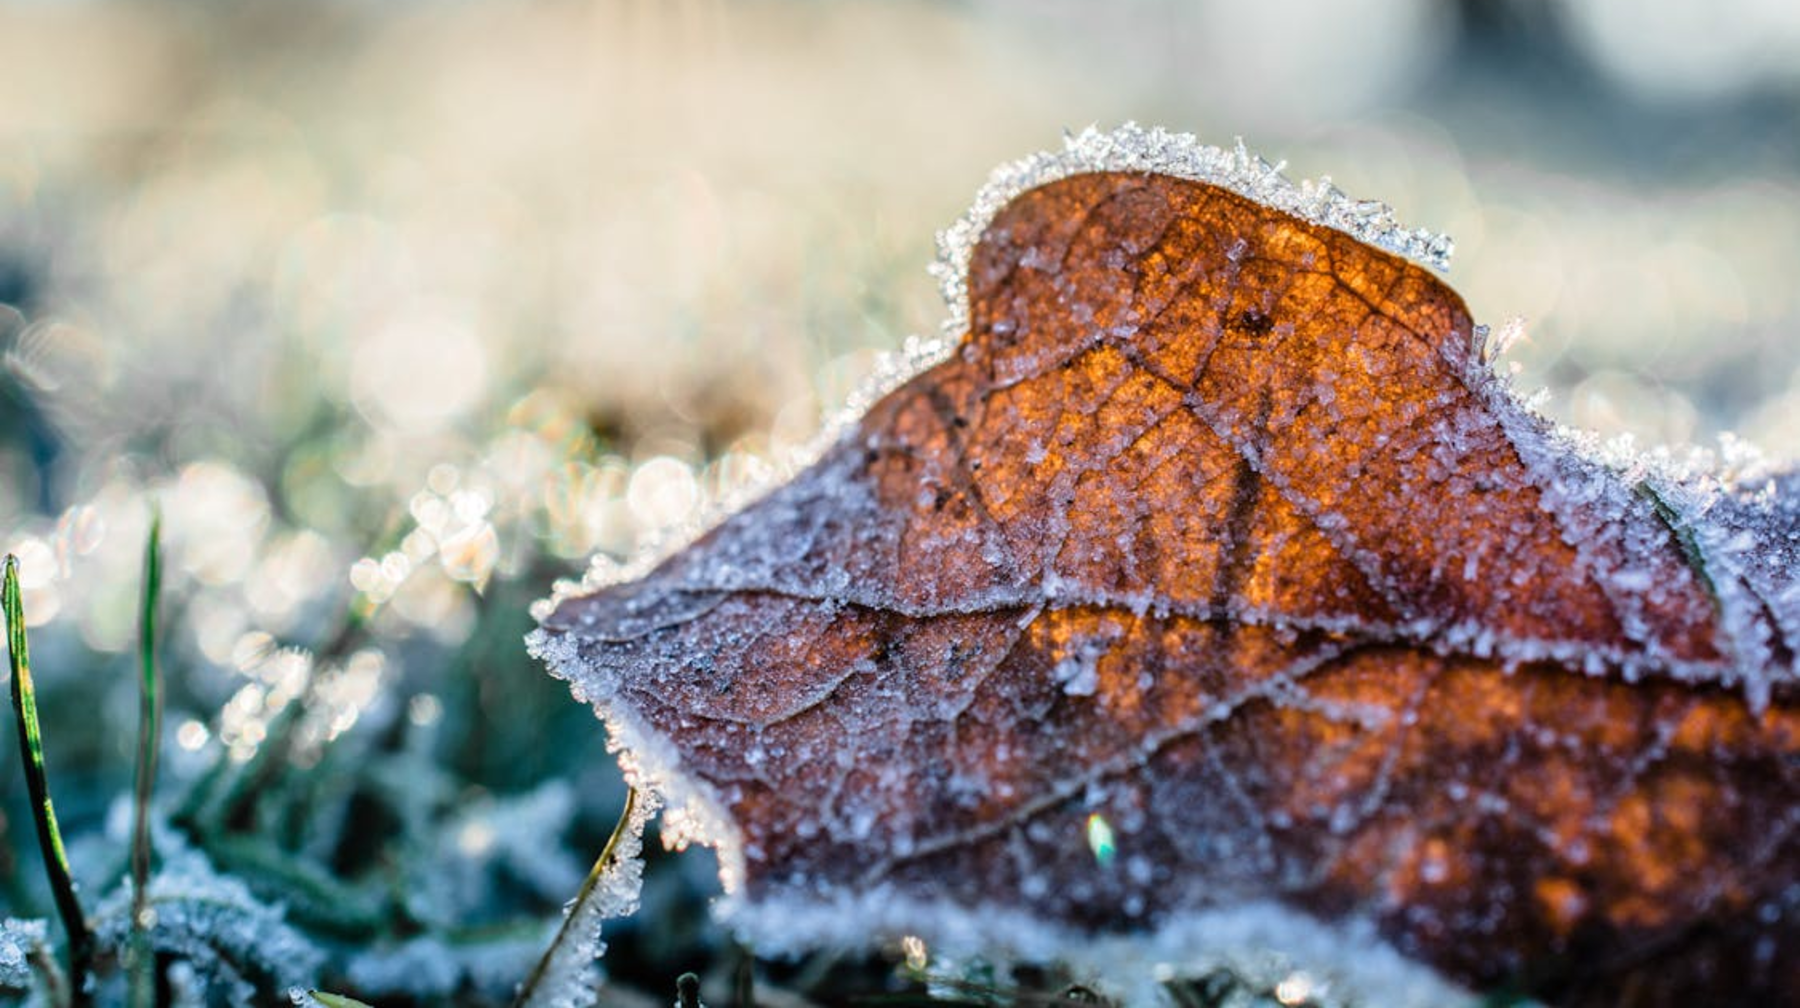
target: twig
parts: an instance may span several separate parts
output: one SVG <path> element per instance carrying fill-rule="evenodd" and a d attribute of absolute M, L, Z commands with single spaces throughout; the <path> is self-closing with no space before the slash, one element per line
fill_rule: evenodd
<path fill-rule="evenodd" d="M 11 673 L 11 695 L 19 732 L 21 756 L 47 878 L 68 938 L 70 957 L 69 982 L 70 1004 L 82 1007 L 92 1002 L 86 985 L 94 953 L 94 941 L 78 898 L 48 788 L 38 716 L 28 654 L 17 558 L 9 554 L 5 559 L 3 581 L 0 585 L 0 606 L 5 616 Z"/>
<path fill-rule="evenodd" d="M 157 767 L 162 715 L 162 692 L 156 657 L 156 629 L 161 580 L 160 539 L 161 515 L 153 512 L 144 555 L 141 603 L 140 646 L 141 683 L 139 713 L 139 743 L 134 792 L 135 821 L 131 853 L 132 898 L 127 962 L 129 999 L 134 1008 L 155 1005 L 156 985 L 155 965 L 149 933 L 148 888 L 151 864 L 150 807 Z"/>

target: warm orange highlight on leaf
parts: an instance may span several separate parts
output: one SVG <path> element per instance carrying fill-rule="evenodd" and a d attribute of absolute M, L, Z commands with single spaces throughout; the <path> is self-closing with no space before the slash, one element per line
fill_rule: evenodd
<path fill-rule="evenodd" d="M 577 647 L 587 693 L 629 709 L 676 745 L 692 774 L 712 784 L 743 834 L 751 899 L 887 883 L 917 898 L 1012 907 L 1088 929 L 1139 929 L 1181 910 L 1272 898 L 1324 918 L 1369 915 L 1399 949 L 1479 988 L 1508 983 L 1567 1004 L 1794 1003 L 1800 980 L 1800 703 L 1791 674 L 1751 699 L 1733 683 L 1747 663 L 1793 662 L 1774 614 L 1754 633 L 1724 624 L 1716 591 L 1651 493 L 1562 448 L 1485 370 L 1461 299 L 1419 267 L 1200 181 L 1100 172 L 1029 190 L 993 220 L 970 268 L 970 334 L 954 356 L 883 399 L 817 466 L 636 583 L 565 601 L 544 625 Z M 1095 811 L 1115 830 L 1117 857 L 1099 865 L 1082 837 Z"/>

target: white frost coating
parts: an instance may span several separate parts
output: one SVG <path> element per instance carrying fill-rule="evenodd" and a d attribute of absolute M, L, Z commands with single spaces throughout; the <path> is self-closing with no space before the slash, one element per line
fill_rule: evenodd
<path fill-rule="evenodd" d="M 373 953 L 360 955 L 351 962 L 346 972 L 355 989 L 373 996 L 409 994 L 415 997 L 449 999 L 457 990 L 464 976 L 457 954 L 441 940 L 431 935 L 425 935 Z M 531 965 L 527 958 L 519 975 Z"/>
<path fill-rule="evenodd" d="M 574 791 L 565 781 L 550 781 L 528 792 L 493 802 L 481 802 L 452 819 L 445 832 L 447 845 L 460 848 L 468 829 L 478 830 L 485 838 L 483 856 L 500 865 L 537 895 L 561 899 L 580 885 L 587 867 L 557 850 L 545 851 L 545 838 L 562 836 L 572 818 L 575 805 Z"/>
<path fill-rule="evenodd" d="M 531 971 L 555 929 L 541 934 L 530 933 L 496 940 L 452 944 L 430 935 L 423 935 L 395 945 L 381 945 L 358 950 L 344 970 L 352 986 L 365 995 L 376 999 L 399 998 L 451 1004 L 459 993 L 475 990 L 494 1003 L 509 1003 L 521 978 Z"/>
<path fill-rule="evenodd" d="M 603 553 L 595 555 L 580 580 L 559 580 L 553 587 L 552 596 L 533 604 L 532 615 L 540 621 L 565 599 L 638 579 L 737 512 L 788 482 L 792 477 L 814 465 L 827 450 L 842 439 L 875 402 L 931 366 L 944 360 L 952 349 L 951 341 L 907 336 L 900 351 L 879 354 L 874 369 L 858 385 L 841 407 L 830 415 L 810 443 L 767 466 L 752 479 L 715 497 L 704 495 L 684 522 L 657 530 L 639 543 L 633 555 L 621 562 Z"/>
<path fill-rule="evenodd" d="M 1402 1008 L 1475 1004 L 1474 997 L 1428 968 L 1405 958 L 1379 938 L 1371 924 L 1358 920 L 1329 924 L 1266 901 L 1173 916 L 1153 932 L 1128 936 L 1094 936 L 1062 928 L 1017 911 L 916 900 L 881 885 L 814 898 L 789 897 L 752 903 L 743 897 L 744 859 L 741 835 L 710 785 L 683 772 L 673 744 L 615 698 L 592 695 L 575 640 L 537 630 L 528 639 L 529 650 L 601 713 L 629 784 L 662 795 L 672 809 L 665 816 L 665 843 L 698 843 L 717 849 L 725 897 L 716 906 L 717 915 L 764 954 L 781 955 L 828 947 L 861 948 L 904 934 L 923 935 L 935 954 L 1063 963 L 1128 1004 L 1169 1003 L 1159 978 L 1200 975 L 1222 966 L 1251 982 L 1271 986 L 1297 969 L 1324 979 L 1322 988 L 1349 998 L 1379 992 L 1383 1004 Z M 1319 1004 L 1349 1004 L 1325 997 Z"/>
<path fill-rule="evenodd" d="M 47 943 L 47 922 L 40 919 L 24 919 L 8 918 L 0 922 L 0 989 L 15 990 L 29 989 L 33 984 L 33 976 L 30 964 L 31 955 Z"/>
<path fill-rule="evenodd" d="M 1072 968 L 1078 979 L 1129 1005 L 1172 1003 L 1162 981 L 1226 968 L 1252 984 L 1269 987 L 1298 970 L 1324 981 L 1319 986 L 1340 996 L 1315 1000 L 1322 1005 L 1377 1003 L 1395 1008 L 1448 1008 L 1479 1003 L 1472 994 L 1398 952 L 1380 938 L 1372 924 L 1356 918 L 1331 925 L 1268 901 L 1173 915 L 1153 932 L 1127 935 L 1096 935 L 1073 932 L 1016 911 L 922 901 L 877 886 L 854 892 L 840 891 L 834 898 L 776 899 L 750 906 L 730 903 L 722 916 L 763 954 L 785 955 L 823 948 L 861 948 L 878 936 L 916 935 L 924 940 L 934 959 L 980 957 L 990 961 L 1057 962 Z"/>
<path fill-rule="evenodd" d="M 1548 659 L 1595 674 L 1663 674 L 1685 681 L 1715 680 L 1742 689 L 1752 705 L 1766 704 L 1773 686 L 1800 679 L 1800 666 L 1775 661 L 1779 649 L 1800 654 L 1800 472 L 1779 472 L 1726 451 L 1725 465 L 1642 454 L 1545 424 L 1491 366 L 1518 329 L 1511 325 L 1494 334 L 1478 329 L 1464 378 L 1518 452 L 1567 542 L 1611 545 L 1579 549 L 1577 564 L 1608 589 L 1633 648 L 1602 651 L 1582 642 L 1501 636 L 1478 619 L 1447 624 L 1429 618 L 1389 628 L 1349 622 L 1344 627 L 1498 659 L 1511 665 Z M 768 953 L 870 943 L 884 936 L 921 935 L 937 953 L 1066 962 L 1131 1004 L 1164 998 L 1157 978 L 1224 968 L 1270 986 L 1296 969 L 1320 978 L 1333 995 L 1395 1005 L 1467 1004 L 1469 996 L 1384 943 L 1365 920 L 1329 923 L 1266 901 L 1177 914 L 1151 933 L 1096 938 L 1016 912 L 903 897 L 883 886 L 748 901 L 742 894 L 745 865 L 742 836 L 714 787 L 686 772 L 676 747 L 617 696 L 618 677 L 595 674 L 591 651 L 584 660 L 581 630 L 552 634 L 538 630 L 528 647 L 600 713 L 631 784 L 667 800 L 665 840 L 717 847 L 726 894 L 720 914 Z M 1398 227 L 1385 205 L 1350 201 L 1326 182 L 1294 184 L 1240 144 L 1232 151 L 1201 145 L 1191 136 L 1131 126 L 1067 138 L 1065 148 L 999 168 L 965 217 L 940 236 L 941 259 L 934 268 L 950 306 L 945 341 L 909 341 L 848 404 L 795 469 L 838 441 L 873 401 L 944 358 L 968 325 L 966 273 L 975 245 L 1000 208 L 1024 191 L 1074 174 L 1111 170 L 1156 172 L 1209 182 L 1442 269 L 1452 249 L 1446 237 Z M 1649 499 L 1676 535 L 1691 543 L 1719 606 L 1727 662 L 1683 661 L 1660 648 L 1643 595 L 1658 588 L 1631 559 L 1667 546 L 1655 523 L 1625 519 L 1643 513 Z M 600 557 L 582 584 L 559 584 L 556 597 L 535 610 L 540 618 L 565 597 L 632 580 L 794 470 L 788 469 L 754 492 L 702 506 L 702 518 L 621 563 Z M 743 541 L 803 552 L 819 531 L 801 520 L 801 509 L 815 500 L 803 495 L 769 500 L 762 532 Z M 728 542 L 716 546 L 706 578 L 691 585 L 712 593 L 754 589 L 768 576 L 755 557 Z M 1056 666 L 1060 685 L 1073 696 L 1092 693 L 1096 654 L 1077 650 Z M 1448 467 L 1481 432 L 1446 416 L 1436 464 Z M 858 592 L 874 590 L 840 568 L 840 582 L 814 578 L 835 600 L 864 601 Z M 1032 588 L 1058 605 L 1081 603 L 1051 572 Z M 892 544 L 859 524 L 859 554 L 880 557 Z M 1470 579 L 1493 576 L 1474 554 L 1457 559 L 1457 574 Z M 979 597 L 984 605 L 1019 603 L 1002 585 Z M 865 602 L 904 615 L 908 608 L 895 598 L 869 598 Z M 1148 597 L 1126 609 L 1168 611 L 1166 603 Z M 844 486 L 814 477 L 818 493 L 842 494 Z M 1293 627 L 1307 625 L 1272 613 L 1266 622 Z M 1257 612 L 1240 612 L 1242 622 L 1265 622 Z M 925 607 L 940 612 L 954 608 L 933 599 Z"/>
<path fill-rule="evenodd" d="M 606 951 L 601 929 L 604 921 L 630 915 L 637 910 L 642 887 L 642 837 L 648 822 L 654 817 L 659 806 L 655 793 L 641 790 L 600 874 L 567 911 L 566 927 L 550 951 L 549 958 L 529 996 L 522 1001 L 525 1008 L 587 1008 L 597 1002 L 600 979 L 597 959 Z"/>
<path fill-rule="evenodd" d="M 244 966 L 254 966 L 278 990 L 312 985 L 324 963 L 324 953 L 286 923 L 284 906 L 261 903 L 238 879 L 216 873 L 203 854 L 187 846 L 169 831 L 158 829 L 155 845 L 163 864 L 148 882 L 148 907 L 155 919 L 148 932 L 152 949 L 188 960 L 197 971 L 196 979 L 228 1003 L 252 1003 L 257 991 L 242 973 Z M 131 888 L 128 883 L 113 891 L 94 912 L 96 937 L 103 946 L 123 946 L 129 931 Z"/>
<path fill-rule="evenodd" d="M 1752 446 L 1726 434 L 1716 456 L 1697 452 L 1676 460 L 1655 452 L 1639 458 L 1650 474 L 1645 480 L 1672 514 L 1674 525 L 1692 548 L 1718 603 L 1721 625 L 1737 658 L 1738 674 L 1752 708 L 1761 711 L 1778 685 L 1800 683 L 1800 469 L 1777 467 Z M 1783 651 L 1793 657 L 1784 668 L 1776 656 Z"/>
<path fill-rule="evenodd" d="M 966 332 L 969 316 L 967 276 L 974 249 L 998 211 L 1021 193 L 1073 175 L 1102 172 L 1143 172 L 1194 180 L 1224 187 L 1263 204 L 1340 231 L 1369 244 L 1446 271 L 1454 246 L 1450 237 L 1424 229 L 1407 229 L 1398 224 L 1391 209 L 1381 202 L 1350 199 L 1326 178 L 1293 182 L 1281 173 L 1286 163 L 1273 164 L 1249 152 L 1240 139 L 1230 151 L 1202 143 L 1194 135 L 1128 124 L 1107 132 L 1091 126 L 1076 135 L 1065 136 L 1064 150 L 1042 152 L 996 168 L 964 217 L 938 236 L 939 258 L 932 268 L 951 312 L 943 331 L 953 341 Z"/>
<path fill-rule="evenodd" d="M 1629 681 L 1651 671 L 1684 682 L 1710 682 L 1741 691 L 1753 712 L 1764 711 L 1775 687 L 1800 683 L 1800 657 L 1782 663 L 1777 651 L 1800 654 L 1800 498 L 1800 470 L 1769 461 L 1756 447 L 1725 434 L 1716 453 L 1695 448 L 1638 450 L 1628 437 L 1603 443 L 1589 432 L 1544 423 L 1503 378 L 1481 363 L 1464 378 L 1496 418 L 1542 493 L 1545 509 L 1558 517 L 1566 539 L 1578 546 L 1579 562 L 1606 588 L 1621 616 L 1626 635 L 1649 644 L 1654 634 L 1643 611 L 1645 595 L 1658 587 L 1644 584 L 1639 570 L 1616 566 L 1616 558 L 1664 548 L 1661 542 L 1612 542 L 1623 515 L 1648 503 L 1677 540 L 1716 605 L 1727 661 L 1685 662 L 1651 645 L 1636 657 L 1545 642 L 1507 641 L 1497 655 L 1515 663 L 1549 659 L 1599 675 L 1615 669 Z M 1613 544 L 1614 549 L 1588 548 L 1591 543 Z M 1445 639 L 1462 642 L 1452 627 Z"/>
<path fill-rule="evenodd" d="M 577 641 L 570 635 L 553 635 L 538 629 L 525 640 L 530 654 L 546 663 L 552 674 L 567 681 L 576 700 L 592 704 L 600 712 L 608 733 L 608 750 L 617 753 L 626 782 L 663 809 L 662 837 L 666 846 L 678 850 L 692 844 L 714 847 L 719 853 L 721 882 L 728 893 L 738 891 L 745 876 L 742 836 L 713 787 L 682 769 L 680 755 L 671 741 L 643 721 L 630 707 L 611 696 L 595 695 L 589 687 L 594 677 L 585 675 Z"/>
<path fill-rule="evenodd" d="M 1273 164 L 1249 152 L 1241 140 L 1230 150 L 1201 143 L 1194 135 L 1128 123 L 1108 132 L 1092 127 L 1065 138 L 1063 150 L 1041 152 L 995 169 L 963 217 L 938 236 L 939 258 L 929 269 L 938 281 L 948 310 L 939 340 L 909 336 L 900 352 L 881 355 L 874 371 L 827 421 L 810 446 L 774 464 L 757 480 L 718 499 L 703 499 L 683 523 L 657 531 L 624 561 L 597 554 L 581 579 L 557 581 L 550 597 L 533 605 L 532 614 L 540 620 L 567 598 L 635 580 L 753 501 L 810 465 L 843 436 L 875 401 L 948 356 L 966 331 L 969 315 L 966 279 L 970 258 L 986 227 L 1003 206 L 1024 191 L 1073 175 L 1110 171 L 1156 173 L 1216 184 L 1262 203 L 1444 271 L 1455 248 L 1450 237 L 1429 230 L 1402 228 L 1386 204 L 1349 198 L 1326 178 L 1294 182 L 1281 173 L 1285 163 Z"/>

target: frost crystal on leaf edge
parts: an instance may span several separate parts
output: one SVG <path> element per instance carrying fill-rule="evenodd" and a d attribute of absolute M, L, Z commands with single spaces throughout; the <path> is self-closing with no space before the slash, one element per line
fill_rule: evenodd
<path fill-rule="evenodd" d="M 899 898 L 877 886 L 867 891 L 818 893 L 816 900 L 779 899 L 751 905 L 743 897 L 744 862 L 739 831 L 714 788 L 686 772 L 673 745 L 587 673 L 574 640 L 537 630 L 528 639 L 528 648 L 602 715 L 629 781 L 664 797 L 680 843 L 695 842 L 718 849 L 726 898 L 715 908 L 720 917 L 771 955 L 835 945 L 865 947 L 868 935 L 911 933 L 952 954 L 980 949 L 1030 961 L 1061 960 L 1135 1003 L 1163 997 L 1156 978 L 1172 967 L 1186 971 L 1222 965 L 1249 979 L 1274 981 L 1278 970 L 1304 966 L 1353 994 L 1382 990 L 1386 1003 L 1415 1006 L 1466 1003 L 1473 998 L 1428 968 L 1403 958 L 1360 917 L 1329 925 L 1269 902 L 1174 915 L 1152 933 L 1101 940 L 1007 911 Z M 1158 173 L 1212 184 L 1442 271 L 1454 247 L 1446 235 L 1400 226 L 1385 203 L 1351 200 L 1327 180 L 1294 182 L 1239 142 L 1230 150 L 1203 144 L 1193 135 L 1128 124 L 1112 131 L 1089 128 L 1065 138 L 1063 150 L 1040 153 L 997 168 L 963 217 L 938 236 L 939 258 L 932 267 L 949 309 L 940 340 L 909 338 L 903 351 L 890 355 L 821 433 L 811 452 L 766 484 L 707 506 L 699 519 L 656 540 L 623 564 L 600 556 L 583 581 L 558 583 L 554 596 L 533 608 L 540 619 L 564 598 L 635 579 L 818 456 L 841 438 L 876 400 L 947 357 L 968 328 L 967 271 L 973 251 L 997 213 L 1020 193 L 1074 175 L 1107 171 Z M 1706 521 L 1716 509 L 1735 505 L 1753 527 L 1797 510 L 1774 489 L 1782 480 L 1800 487 L 1800 478 L 1759 458 L 1721 467 L 1705 456 L 1684 460 L 1599 445 L 1589 435 L 1545 424 L 1490 365 L 1504 347 L 1498 343 L 1491 351 L 1478 343 L 1466 381 L 1504 417 L 1510 439 L 1534 445 L 1526 460 L 1560 508 L 1597 493 L 1615 510 L 1635 486 L 1648 487 L 1666 501 L 1673 518 L 1696 533 L 1719 574 L 1730 577 L 1751 566 L 1745 531 L 1723 543 Z M 1749 624 L 1754 601 L 1731 584 L 1719 599 L 1728 636 L 1742 653 L 1768 656 L 1767 630 Z M 1800 663 L 1790 669 L 1736 669 L 1722 685 L 1743 689 L 1754 710 L 1767 704 L 1771 678 L 1800 677 Z M 1800 604 L 1800 580 L 1764 575 L 1774 582 L 1784 619 Z M 1258 958 L 1250 950 L 1283 947 L 1287 955 Z M 1547 650 L 1513 657 L 1568 658 Z M 1677 669 L 1677 679 L 1702 678 Z"/>
<path fill-rule="evenodd" d="M 880 398 L 947 357 L 967 330 L 969 314 L 967 278 L 968 263 L 987 226 L 1006 204 L 1025 191 L 1078 174 L 1113 171 L 1162 174 L 1219 185 L 1271 207 L 1344 232 L 1364 242 L 1445 271 L 1455 246 L 1448 236 L 1422 228 L 1405 229 L 1384 202 L 1351 199 L 1326 178 L 1294 182 L 1281 173 L 1286 163 L 1272 163 L 1248 150 L 1240 138 L 1230 150 L 1203 143 L 1194 135 L 1128 122 L 1111 131 L 1089 126 L 1078 134 L 1066 134 L 1062 151 L 1043 151 L 996 168 L 962 217 L 937 236 L 938 258 L 930 267 L 948 307 L 940 339 L 907 338 L 901 351 L 882 354 L 874 371 L 825 424 L 811 445 L 765 479 L 718 500 L 705 501 L 686 522 L 654 534 L 623 562 L 598 553 L 581 579 L 558 581 L 550 597 L 533 605 L 531 615 L 540 620 L 565 598 L 637 579 L 755 499 L 812 464 Z"/>
<path fill-rule="evenodd" d="M 1107 132 L 1091 126 L 1078 134 L 1065 136 L 1064 150 L 1039 153 L 996 168 L 963 217 L 938 236 L 939 259 L 931 268 L 951 312 L 943 327 L 947 339 L 959 339 L 968 324 L 967 272 L 973 252 L 989 224 L 1004 206 L 1021 193 L 1064 178 L 1085 173 L 1118 171 L 1165 175 L 1219 185 L 1262 204 L 1341 231 L 1366 243 L 1445 271 L 1455 247 L 1448 236 L 1426 230 L 1403 228 L 1385 203 L 1351 199 L 1325 178 L 1294 182 L 1281 173 L 1286 163 L 1273 164 L 1249 151 L 1240 138 L 1231 150 L 1204 144 L 1194 135 L 1128 123 Z"/>

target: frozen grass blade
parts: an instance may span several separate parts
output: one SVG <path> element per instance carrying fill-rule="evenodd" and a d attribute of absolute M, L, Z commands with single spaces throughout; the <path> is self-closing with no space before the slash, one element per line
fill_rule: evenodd
<path fill-rule="evenodd" d="M 160 677 L 156 659 L 156 628 L 161 576 L 160 539 L 161 515 L 153 512 L 144 555 L 141 595 L 140 652 L 141 682 L 139 713 L 139 744 L 134 786 L 134 828 L 131 852 L 132 901 L 127 956 L 129 1001 L 134 1008 L 154 1006 L 156 982 L 153 953 L 149 932 L 148 885 L 151 866 L 150 805 L 156 774 L 161 729 L 162 701 Z"/>
<path fill-rule="evenodd" d="M 312 990 L 304 993 L 314 1002 L 326 1008 L 372 1008 L 366 1003 L 347 996 L 330 993 L 318 990 Z M 301 1004 L 305 1003 L 299 998 L 295 998 L 295 1004 Z"/>
<path fill-rule="evenodd" d="M 92 1002 L 86 986 L 93 956 L 93 937 L 79 902 L 48 789 L 34 688 L 31 677 L 17 559 L 10 554 L 5 558 L 3 582 L 0 586 L 0 609 L 4 610 L 11 672 L 11 695 L 19 733 L 21 757 L 47 877 L 68 938 L 70 959 L 69 984 L 71 1005 L 82 1006 Z"/>
<path fill-rule="evenodd" d="M 592 923 L 584 910 L 599 883 L 613 867 L 623 840 L 632 827 L 639 795 L 636 787 L 628 789 L 625 805 L 613 831 L 569 908 L 557 933 L 518 992 L 514 1002 L 514 1008 L 524 1008 L 534 1003 L 556 957 L 574 937 L 572 931 L 578 922 Z"/>

